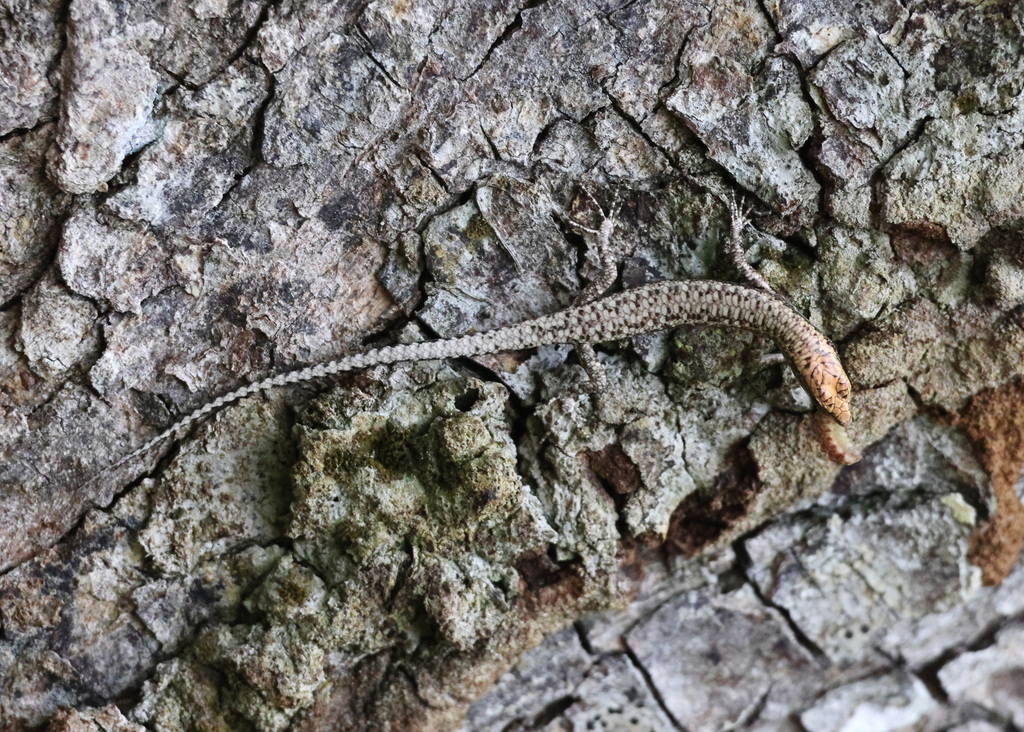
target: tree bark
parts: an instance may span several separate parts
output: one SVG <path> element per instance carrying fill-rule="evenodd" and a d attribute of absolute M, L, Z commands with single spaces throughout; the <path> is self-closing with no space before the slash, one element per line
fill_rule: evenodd
<path fill-rule="evenodd" d="M 1024 246 L 1024 9 L 1016 2 L 749 2 L 653 0 L 623 4 L 448 2 L 0 0 L 0 729 L 107 730 L 467 730 L 673 729 L 842 730 L 871 714 L 886 729 L 1004 729 L 1024 726 L 1024 573 L 1016 563 L 1024 538 Z M 450 337 L 519 322 L 567 307 L 599 266 L 587 231 L 613 210 L 623 288 L 667 278 L 734 278 L 720 245 L 729 230 L 721 193 L 754 207 L 747 254 L 764 277 L 836 342 L 854 384 L 852 437 L 865 459 L 842 470 L 820 454 L 810 424 L 812 403 L 763 337 L 692 326 L 601 348 L 611 387 L 597 398 L 578 391 L 582 370 L 566 345 L 447 363 L 422 362 L 375 369 L 243 400 L 124 467 L 106 468 L 189 411 L 249 381 L 390 342 Z"/>

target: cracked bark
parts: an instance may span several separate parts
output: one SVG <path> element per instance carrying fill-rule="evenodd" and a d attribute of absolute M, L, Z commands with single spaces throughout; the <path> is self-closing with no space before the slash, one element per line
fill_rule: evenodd
<path fill-rule="evenodd" d="M 1017 410 L 1024 381 L 1024 150 L 1024 11 L 1017 3 L 702 3 L 653 0 L 616 6 L 504 2 L 28 3 L 0 3 L 0 568 L 0 727 L 7 729 L 590 729 L 836 729 L 870 711 L 895 729 L 1004 729 L 1024 726 L 1021 545 L 1024 430 Z M 101 469 L 181 414 L 250 379 L 384 342 L 457 334 L 510 324 L 567 306 L 596 265 L 569 221 L 594 226 L 596 205 L 621 201 L 622 287 L 662 278 L 730 276 L 717 246 L 728 227 L 710 189 L 738 189 L 759 206 L 749 252 L 761 273 L 838 342 L 855 386 L 854 439 L 866 449 L 863 463 L 841 471 L 816 453 L 805 397 L 759 337 L 694 327 L 603 349 L 612 387 L 599 404 L 571 392 L 579 373 L 567 348 L 377 370 L 245 401 L 224 411 L 163 453 L 111 474 Z"/>

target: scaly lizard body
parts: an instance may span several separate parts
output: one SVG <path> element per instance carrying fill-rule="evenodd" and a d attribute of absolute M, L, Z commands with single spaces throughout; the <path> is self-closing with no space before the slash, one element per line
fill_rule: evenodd
<path fill-rule="evenodd" d="M 189 414 L 110 467 L 116 468 L 143 454 L 201 418 L 238 399 L 274 388 L 308 381 L 333 374 L 383 364 L 475 356 L 556 344 L 575 344 L 595 383 L 602 383 L 591 345 L 688 324 L 712 324 L 739 328 L 766 335 L 779 345 L 806 390 L 829 416 L 817 422 L 827 454 L 836 462 L 852 462 L 857 456 L 833 447 L 847 438 L 842 427 L 850 421 L 850 384 L 832 343 L 801 315 L 775 295 L 758 276 L 754 287 L 716 281 L 667 281 L 626 290 L 609 296 L 598 297 L 591 287 L 583 291 L 583 302 L 565 310 L 492 331 L 442 340 L 387 346 L 274 376 L 248 385 L 217 398 Z M 745 220 L 735 204 L 730 205 L 733 223 L 731 249 L 743 259 L 738 239 Z M 599 246 L 607 246 L 613 226 L 606 223 L 600 232 Z M 605 270 L 599 278 L 605 288 L 611 283 Z M 749 264 L 739 269 L 751 280 Z"/>

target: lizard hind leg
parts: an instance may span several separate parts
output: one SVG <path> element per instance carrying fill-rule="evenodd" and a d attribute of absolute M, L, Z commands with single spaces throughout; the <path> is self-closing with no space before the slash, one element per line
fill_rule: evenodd
<path fill-rule="evenodd" d="M 577 386 L 576 393 L 583 393 L 600 394 L 607 390 L 608 380 L 606 370 L 601 363 L 593 346 L 587 343 L 574 343 L 573 345 L 578 359 L 586 374 L 586 379 Z"/>

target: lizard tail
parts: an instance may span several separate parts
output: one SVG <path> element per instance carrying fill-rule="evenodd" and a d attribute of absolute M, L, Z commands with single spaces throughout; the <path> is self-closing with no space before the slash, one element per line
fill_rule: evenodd
<path fill-rule="evenodd" d="M 323 363 L 301 368 L 251 383 L 214 399 L 186 415 L 142 445 L 109 466 L 106 470 L 114 470 L 139 457 L 201 419 L 227 405 L 248 396 L 272 389 L 362 368 L 400 362 L 455 358 L 529 347 L 536 339 L 522 337 L 521 329 L 510 327 L 484 333 L 464 336 L 438 342 L 424 342 L 386 346 Z"/>

